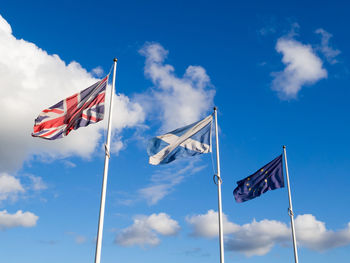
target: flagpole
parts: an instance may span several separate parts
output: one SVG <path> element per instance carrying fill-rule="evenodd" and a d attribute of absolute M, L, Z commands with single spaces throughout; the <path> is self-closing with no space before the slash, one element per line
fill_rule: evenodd
<path fill-rule="evenodd" d="M 288 191 L 289 203 L 288 213 L 290 217 L 291 223 L 292 234 L 293 242 L 294 253 L 295 263 L 298 263 L 298 255 L 296 239 L 295 233 L 294 222 L 294 217 L 292 205 L 291 192 L 290 187 L 289 176 L 288 167 L 286 150 L 286 146 L 283 146 L 284 158 L 285 162 L 286 174 Z"/>
<path fill-rule="evenodd" d="M 113 76 L 110 101 L 109 113 L 108 124 L 107 137 L 105 147 L 105 157 L 104 170 L 102 188 L 100 206 L 98 229 L 96 244 L 95 259 L 95 263 L 100 263 L 101 255 L 101 249 L 103 232 L 104 218 L 105 206 L 106 192 L 107 184 L 108 170 L 110 155 L 110 146 L 111 128 L 113 104 L 113 100 L 115 87 L 115 80 L 117 63 L 117 59 L 114 57 L 114 63 Z"/>
<path fill-rule="evenodd" d="M 219 234 L 220 254 L 220 263 L 224 263 L 224 249 L 223 234 L 222 213 L 221 189 L 221 187 L 222 182 L 220 170 L 219 149 L 218 133 L 217 112 L 217 107 L 214 107 L 215 123 L 216 144 L 216 149 L 217 169 L 217 173 L 216 177 L 218 178 L 217 182 L 218 194 L 218 210 L 219 230 Z"/>

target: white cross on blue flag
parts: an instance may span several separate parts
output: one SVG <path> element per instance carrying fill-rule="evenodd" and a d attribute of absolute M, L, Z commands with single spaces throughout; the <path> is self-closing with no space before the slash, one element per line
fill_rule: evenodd
<path fill-rule="evenodd" d="M 181 128 L 179 128 L 166 134 L 152 138 L 149 142 L 147 150 L 149 156 L 149 163 L 153 165 L 164 164 L 169 163 L 179 158 L 196 155 L 204 153 L 208 153 L 212 151 L 211 146 L 211 131 L 213 116 L 210 115 L 204 119 Z"/>

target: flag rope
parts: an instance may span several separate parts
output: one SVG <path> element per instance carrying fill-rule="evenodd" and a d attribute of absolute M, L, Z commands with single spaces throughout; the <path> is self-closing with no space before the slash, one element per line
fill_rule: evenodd
<path fill-rule="evenodd" d="M 106 140 L 108 129 L 108 122 L 107 122 L 103 130 L 104 130 L 103 135 L 103 142 L 106 142 Z M 110 74 L 111 74 L 114 67 L 114 63 L 113 63 L 110 69 L 108 74 L 107 75 L 108 77 L 106 89 L 106 93 L 107 95 L 108 82 Z M 105 146 L 105 150 L 106 148 L 106 144 L 104 144 Z"/>
<path fill-rule="evenodd" d="M 214 184 L 217 185 L 218 183 L 222 184 L 222 180 L 221 177 L 220 177 L 216 174 L 214 174 L 213 177 Z M 216 180 L 217 177 L 217 182 Z"/>
<path fill-rule="evenodd" d="M 105 144 L 104 143 L 105 149 L 105 153 L 108 157 L 109 159 L 110 157 L 110 151 L 107 145 Z"/>
<path fill-rule="evenodd" d="M 212 168 L 214 176 L 214 178 L 216 174 L 217 176 L 217 172 L 215 168 L 214 159 L 213 151 L 211 151 L 211 158 Z M 214 128 L 212 125 L 212 130 L 214 130 Z M 214 179 L 214 182 L 216 185 L 215 181 Z M 210 145 L 212 145 L 211 143 Z"/>

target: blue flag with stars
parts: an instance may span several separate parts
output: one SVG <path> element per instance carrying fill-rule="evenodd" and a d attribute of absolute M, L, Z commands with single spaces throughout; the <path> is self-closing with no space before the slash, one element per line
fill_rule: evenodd
<path fill-rule="evenodd" d="M 261 168 L 256 172 L 248 177 L 237 182 L 238 186 L 234 189 L 233 193 L 235 200 L 239 203 L 247 201 L 255 198 L 268 191 L 269 190 L 273 190 L 284 187 L 283 167 L 282 158 L 282 154 Z"/>

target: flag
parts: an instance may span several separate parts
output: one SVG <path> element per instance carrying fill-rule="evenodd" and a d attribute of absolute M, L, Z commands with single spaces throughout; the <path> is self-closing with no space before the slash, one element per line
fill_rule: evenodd
<path fill-rule="evenodd" d="M 234 189 L 233 193 L 236 201 L 240 203 L 253 199 L 259 196 L 269 190 L 273 190 L 284 187 L 283 167 L 282 160 L 282 154 L 267 164 L 260 169 L 256 172 L 248 177 L 237 182 L 238 186 Z"/>
<path fill-rule="evenodd" d="M 108 75 L 106 77 L 86 89 L 63 100 L 51 107 L 42 111 L 35 120 L 32 136 L 34 137 L 38 137 L 50 140 L 61 138 L 69 134 L 71 130 L 86 126 L 92 123 L 96 123 L 100 121 L 104 118 L 104 109 L 105 93 L 108 80 Z"/>
<path fill-rule="evenodd" d="M 199 154 L 211 152 L 211 129 L 213 117 L 214 116 L 210 115 L 202 120 L 175 130 L 163 135 L 154 138 L 149 141 L 147 151 L 149 156 L 149 163 L 154 165 L 170 163 L 176 159 L 188 156 L 194 156 Z"/>

